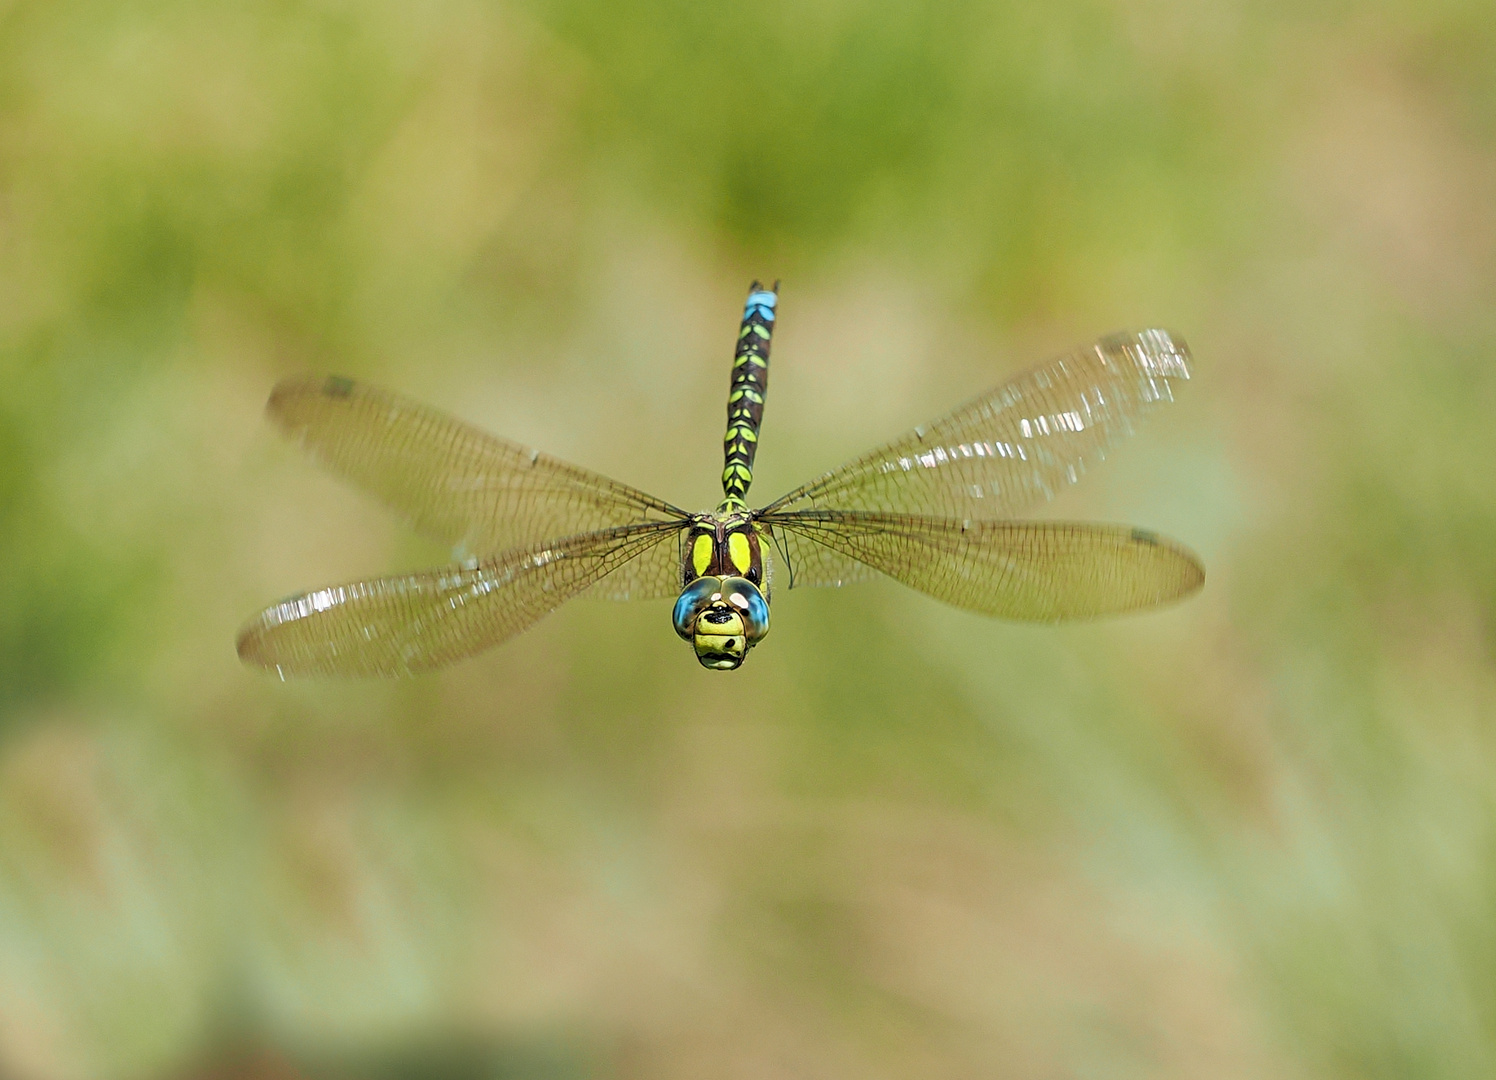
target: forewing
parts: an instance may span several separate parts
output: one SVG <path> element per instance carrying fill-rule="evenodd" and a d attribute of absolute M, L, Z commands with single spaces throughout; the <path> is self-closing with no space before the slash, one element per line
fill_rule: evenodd
<path fill-rule="evenodd" d="M 681 520 L 685 512 L 633 488 L 486 433 L 451 416 L 390 392 L 337 377 L 284 380 L 273 391 L 266 410 L 273 421 L 328 469 L 382 499 L 422 533 L 466 555 L 487 555 L 560 537 L 638 523 Z"/>
<path fill-rule="evenodd" d="M 1009 517 L 1074 482 L 1146 414 L 1172 399 L 1172 382 L 1188 378 L 1188 351 L 1183 341 L 1161 329 L 1110 335 L 1091 346 L 1034 368 L 949 414 L 794 491 L 764 509 L 766 513 L 804 508 L 872 511 L 989 520 Z"/>
<path fill-rule="evenodd" d="M 674 527 L 653 524 L 624 527 L 571 537 L 527 549 L 517 549 L 469 566 L 460 564 L 417 573 L 388 576 L 310 591 L 269 607 L 243 628 L 237 641 L 240 658 L 283 675 L 390 676 L 432 670 L 473 655 L 519 633 L 574 596 L 656 546 L 673 547 Z"/>
<path fill-rule="evenodd" d="M 843 559 L 861 563 L 954 606 L 985 614 L 1026 621 L 1059 621 L 1135 611 L 1181 599 L 1203 586 L 1204 570 L 1198 558 L 1184 547 L 1150 532 L 1125 526 L 1086 523 L 979 521 L 864 512 L 808 511 L 773 517 L 769 523 L 776 532 L 798 537 L 805 548 L 823 547 Z"/>

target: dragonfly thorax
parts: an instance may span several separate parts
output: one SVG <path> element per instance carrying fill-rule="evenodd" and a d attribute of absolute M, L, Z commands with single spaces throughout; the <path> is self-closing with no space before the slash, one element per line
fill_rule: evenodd
<path fill-rule="evenodd" d="M 679 636 L 692 642 L 701 665 L 717 670 L 731 670 L 740 666 L 749 650 L 768 633 L 769 614 L 762 549 L 758 532 L 747 512 L 722 511 L 696 517 L 686 535 L 682 564 L 683 589 L 673 610 L 673 624 Z"/>
<path fill-rule="evenodd" d="M 685 535 L 681 579 L 683 587 L 703 576 L 725 577 L 732 576 L 744 578 L 762 590 L 766 585 L 762 545 L 758 530 L 747 511 L 719 509 L 716 513 L 695 515 Z"/>

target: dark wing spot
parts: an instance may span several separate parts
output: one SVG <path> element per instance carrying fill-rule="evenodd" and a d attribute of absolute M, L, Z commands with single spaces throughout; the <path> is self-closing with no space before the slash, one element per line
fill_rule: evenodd
<path fill-rule="evenodd" d="M 1155 546 L 1158 544 L 1158 535 L 1151 531 L 1138 528 L 1134 528 L 1131 533 L 1131 539 L 1133 542 Z"/>
<path fill-rule="evenodd" d="M 323 393 L 331 398 L 345 399 L 349 397 L 354 387 L 354 381 L 348 378 L 339 376 L 329 376 L 323 386 Z"/>

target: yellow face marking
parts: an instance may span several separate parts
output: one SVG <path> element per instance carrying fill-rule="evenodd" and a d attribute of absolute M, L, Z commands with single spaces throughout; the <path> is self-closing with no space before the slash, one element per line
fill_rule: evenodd
<path fill-rule="evenodd" d="M 743 618 L 739 612 L 731 611 L 728 615 L 717 614 L 722 621 L 708 624 L 705 620 L 698 621 L 694 634 L 696 639 L 730 638 L 742 636 L 746 633 Z"/>
<path fill-rule="evenodd" d="M 714 546 L 713 537 L 709 534 L 702 533 L 696 536 L 692 548 L 692 565 L 695 572 L 698 577 L 705 575 L 711 564 Z"/>
<path fill-rule="evenodd" d="M 751 554 L 749 542 L 747 536 L 740 532 L 734 532 L 728 535 L 728 547 L 730 560 L 739 574 L 746 574 L 751 566 Z"/>
<path fill-rule="evenodd" d="M 717 670 L 733 670 L 740 666 L 744 659 L 748 648 L 747 640 L 744 636 L 728 637 L 698 637 L 693 642 L 699 660 L 706 668 Z"/>

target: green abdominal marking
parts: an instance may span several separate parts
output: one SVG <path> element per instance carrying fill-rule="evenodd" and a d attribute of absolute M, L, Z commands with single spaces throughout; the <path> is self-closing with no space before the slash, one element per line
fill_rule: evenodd
<path fill-rule="evenodd" d="M 767 386 L 770 343 L 776 312 L 777 296 L 775 290 L 765 290 L 755 281 L 746 303 L 733 366 L 728 402 L 728 423 L 724 439 L 725 463 L 723 474 L 724 506 L 744 507 L 744 499 L 752 481 L 752 468 L 757 446 Z"/>

